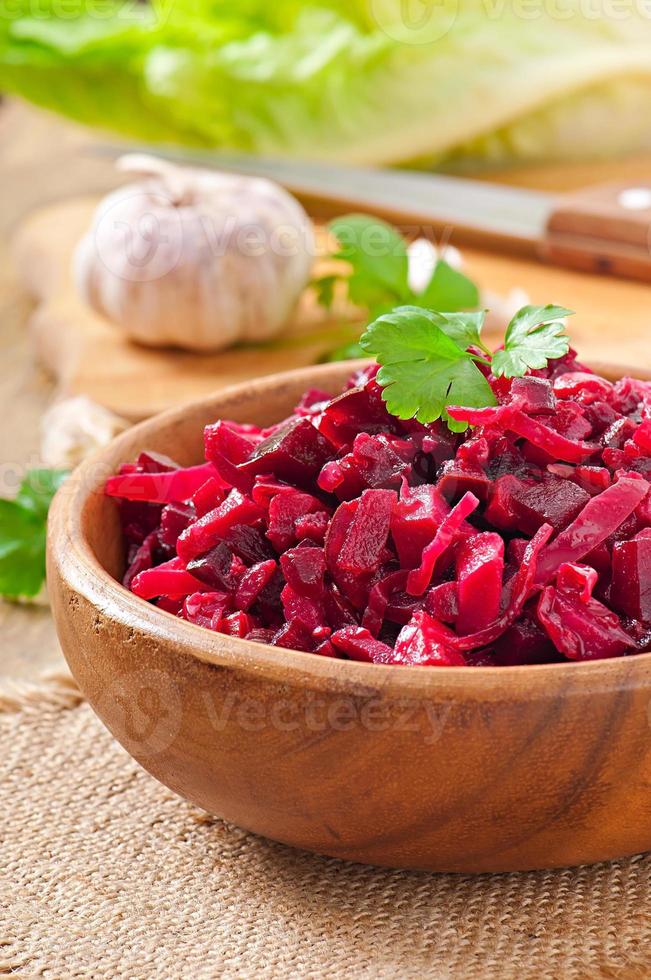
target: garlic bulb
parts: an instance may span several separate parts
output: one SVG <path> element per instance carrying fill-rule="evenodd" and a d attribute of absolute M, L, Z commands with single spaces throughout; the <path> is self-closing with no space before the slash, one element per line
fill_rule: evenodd
<path fill-rule="evenodd" d="M 41 422 L 41 455 L 45 464 L 55 468 L 72 469 L 94 451 L 108 444 L 115 436 L 130 426 L 128 422 L 85 396 L 76 396 L 56 402 L 46 411 Z"/>
<path fill-rule="evenodd" d="M 261 341 L 277 334 L 286 323 L 310 275 L 314 251 L 313 227 L 303 208 L 291 195 L 269 180 L 198 169 L 181 167 L 150 157 L 130 154 L 119 162 L 120 169 L 140 175 L 140 179 L 108 195 L 98 206 L 90 231 L 80 242 L 75 255 L 75 278 L 79 291 L 89 304 L 141 344 L 157 347 L 171 345 L 195 351 L 216 351 L 240 341 Z"/>

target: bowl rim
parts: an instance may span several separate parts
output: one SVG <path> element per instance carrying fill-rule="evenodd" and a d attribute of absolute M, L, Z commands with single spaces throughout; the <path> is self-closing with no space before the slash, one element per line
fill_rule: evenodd
<path fill-rule="evenodd" d="M 651 652 L 616 658 L 576 662 L 504 666 L 447 666 L 428 669 L 405 665 L 387 666 L 323 657 L 311 653 L 286 649 L 219 634 L 183 620 L 135 596 L 103 568 L 83 530 L 82 515 L 91 494 L 102 493 L 106 474 L 114 472 L 116 459 L 142 435 L 144 445 L 148 434 L 205 408 L 244 394 L 263 398 L 266 392 L 286 383 L 317 387 L 342 370 L 342 363 L 313 366 L 269 375 L 252 382 L 233 385 L 156 415 L 133 426 L 82 462 L 53 500 L 48 523 L 48 579 L 53 574 L 104 614 L 127 628 L 135 628 L 161 642 L 175 646 L 178 651 L 212 666 L 255 674 L 262 679 L 332 691 L 372 691 L 413 698 L 462 690 L 485 700 L 503 700 L 509 691 L 528 689 L 527 696 L 544 696 L 544 679 L 572 686 L 572 677 L 583 694 L 598 689 L 633 686 L 638 682 L 629 675 L 646 669 L 651 679 Z M 613 379 L 625 375 L 608 365 L 594 364 L 592 368 Z M 345 362 L 351 373 L 367 361 Z M 635 376 L 646 375 L 651 381 L 651 372 L 637 371 Z"/>

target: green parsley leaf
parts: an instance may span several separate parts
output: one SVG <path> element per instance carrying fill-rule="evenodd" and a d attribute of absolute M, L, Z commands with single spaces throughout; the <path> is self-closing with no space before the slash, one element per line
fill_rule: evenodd
<path fill-rule="evenodd" d="M 348 299 L 355 305 L 366 309 L 370 321 L 400 306 L 409 305 L 425 309 L 444 309 L 456 312 L 473 309 L 479 305 L 479 292 L 473 281 L 441 259 L 436 264 L 425 290 L 415 293 L 409 283 L 409 260 L 406 242 L 395 228 L 383 221 L 365 214 L 352 214 L 338 218 L 330 224 L 329 229 L 338 244 L 331 258 L 337 261 L 344 261 L 348 267 L 345 271 L 317 278 L 312 283 L 319 304 L 327 310 L 332 310 L 338 281 L 345 283 Z M 338 348 L 329 357 L 333 360 L 346 359 Z M 479 342 L 476 336 L 469 344 Z"/>
<path fill-rule="evenodd" d="M 44 523 L 40 518 L 19 505 L 14 501 L 0 500 L 0 594 L 13 598 L 36 595 L 39 591 L 45 576 L 45 542 Z"/>
<path fill-rule="evenodd" d="M 27 472 L 23 480 L 14 501 L 22 507 L 46 518 L 52 500 L 56 492 L 70 474 L 63 470 L 41 469 L 34 469 Z"/>
<path fill-rule="evenodd" d="M 398 231 L 389 224 L 367 215 L 352 214 L 334 220 L 330 225 L 330 230 L 337 240 L 339 247 L 332 258 L 346 261 L 353 269 L 347 280 L 350 299 L 354 304 L 371 308 L 381 304 L 393 305 L 409 296 L 408 274 L 409 270 L 406 243 Z"/>
<path fill-rule="evenodd" d="M 327 275 L 313 280 L 311 284 L 316 292 L 316 297 L 318 304 L 327 310 L 331 309 L 334 301 L 335 287 L 340 278 L 335 275 Z"/>
<path fill-rule="evenodd" d="M 545 368 L 550 359 L 556 359 L 565 355 L 569 349 L 569 341 L 563 322 L 558 322 L 574 312 L 551 304 L 543 307 L 535 306 L 525 306 L 513 317 L 506 331 L 504 349 L 495 352 L 492 361 L 492 371 L 495 376 L 518 377 L 523 376 L 528 370 Z"/>
<path fill-rule="evenodd" d="M 378 383 L 384 388 L 383 397 L 390 412 L 402 419 L 416 418 L 424 424 L 445 416 L 446 405 L 455 404 L 478 406 L 494 405 L 496 401 L 489 384 L 475 363 L 475 358 L 465 350 L 440 326 L 453 324 L 453 314 L 439 314 L 413 307 L 402 307 L 380 317 L 366 329 L 359 343 L 363 350 L 375 356 L 381 368 L 377 376 Z M 463 431 L 467 426 L 463 423 L 452 423 L 456 431 Z"/>
<path fill-rule="evenodd" d="M 0 499 L 0 595 L 10 598 L 33 597 L 39 592 L 45 578 L 46 525 L 48 510 L 53 496 L 68 474 L 63 471 L 39 469 L 28 472 L 14 500 Z"/>
<path fill-rule="evenodd" d="M 426 308 L 452 311 L 471 310 L 477 308 L 480 302 L 479 292 L 476 285 L 466 275 L 452 267 L 443 260 L 439 260 L 436 265 L 431 279 L 424 291 L 417 296 L 418 304 Z"/>
<path fill-rule="evenodd" d="M 364 358 L 366 355 L 364 350 L 358 341 L 339 346 L 329 353 L 324 359 L 325 362 L 336 362 Z"/>

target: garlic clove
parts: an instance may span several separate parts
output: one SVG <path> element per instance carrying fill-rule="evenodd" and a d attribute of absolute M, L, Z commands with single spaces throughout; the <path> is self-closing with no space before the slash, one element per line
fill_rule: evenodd
<path fill-rule="evenodd" d="M 129 427 L 129 423 L 85 396 L 75 396 L 54 403 L 44 414 L 41 421 L 41 454 L 44 464 L 53 468 L 72 469 L 95 450 L 104 447 L 117 435 Z"/>

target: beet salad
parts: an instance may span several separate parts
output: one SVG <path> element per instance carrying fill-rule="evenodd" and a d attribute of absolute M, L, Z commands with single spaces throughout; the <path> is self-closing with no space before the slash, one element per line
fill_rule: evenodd
<path fill-rule="evenodd" d="M 390 665 L 497 666 L 598 659 L 635 654 L 651 648 L 651 383 L 628 378 L 611 383 L 580 364 L 563 338 L 560 307 L 528 308 L 499 351 L 491 355 L 479 340 L 480 315 L 419 314 L 423 332 L 399 310 L 378 319 L 365 333 L 361 343 L 378 361 L 354 373 L 341 394 L 307 390 L 290 417 L 267 428 L 218 420 L 205 428 L 205 462 L 187 469 L 148 451 L 107 481 L 107 493 L 118 500 L 127 556 L 124 586 L 167 612 L 219 633 L 323 656 Z M 399 341 L 387 347 L 392 329 Z M 405 351 L 405 335 L 416 350 Z"/>

